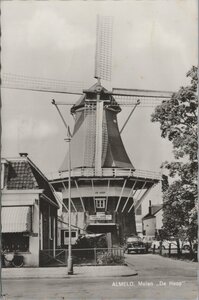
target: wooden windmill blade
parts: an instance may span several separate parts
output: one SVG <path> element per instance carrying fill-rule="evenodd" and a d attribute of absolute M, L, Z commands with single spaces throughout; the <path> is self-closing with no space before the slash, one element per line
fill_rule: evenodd
<path fill-rule="evenodd" d="M 29 76 L 9 73 L 2 73 L 2 77 L 1 86 L 3 88 L 13 89 L 26 90 L 42 92 L 49 92 L 54 93 L 67 94 L 82 95 L 82 92 L 85 86 L 84 83 L 75 81 L 69 81 L 53 79 L 36 77 Z"/>
<path fill-rule="evenodd" d="M 169 91 L 152 90 L 138 89 L 129 89 L 117 88 L 113 88 L 111 93 L 109 94 L 113 95 L 117 102 L 120 106 L 131 106 L 136 105 L 136 104 L 139 99 L 140 102 L 138 107 L 154 107 L 158 105 L 163 101 L 167 101 L 172 98 L 173 92 Z"/>
<path fill-rule="evenodd" d="M 149 98 L 163 98 L 163 99 L 167 98 L 171 98 L 173 92 L 169 91 L 149 90 L 141 89 L 132 89 L 116 88 L 112 88 L 112 95 L 123 96 L 133 96 Z"/>

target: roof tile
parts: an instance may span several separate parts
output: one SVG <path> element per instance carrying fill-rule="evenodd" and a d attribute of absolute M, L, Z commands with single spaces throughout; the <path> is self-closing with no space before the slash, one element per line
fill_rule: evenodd
<path fill-rule="evenodd" d="M 18 160 L 14 161 L 10 161 L 9 163 L 8 180 L 7 185 L 7 189 L 37 189 L 38 187 L 37 181 L 36 180 L 33 174 L 28 162 L 26 160 L 22 161 L 16 161 Z"/>

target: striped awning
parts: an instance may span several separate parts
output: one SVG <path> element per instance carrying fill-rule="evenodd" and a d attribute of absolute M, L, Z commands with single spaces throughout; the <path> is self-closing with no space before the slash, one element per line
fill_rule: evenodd
<path fill-rule="evenodd" d="M 31 207 L 29 206 L 18 206 L 14 207 L 2 207 L 1 215 L 2 217 L 2 233 L 21 232 L 30 232 L 31 230 Z"/>

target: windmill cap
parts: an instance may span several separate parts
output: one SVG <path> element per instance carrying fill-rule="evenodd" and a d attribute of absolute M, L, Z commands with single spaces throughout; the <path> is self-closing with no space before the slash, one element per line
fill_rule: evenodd
<path fill-rule="evenodd" d="M 18 154 L 21 156 L 19 157 L 27 157 L 28 155 L 28 153 L 22 152 Z"/>
<path fill-rule="evenodd" d="M 92 103 L 92 104 L 96 102 L 97 100 L 97 94 L 100 94 L 100 100 L 107 101 L 108 101 L 108 104 L 113 105 L 114 105 L 114 109 L 115 109 L 117 113 L 121 111 L 121 108 L 113 97 L 108 91 L 107 89 L 97 82 L 88 89 L 83 90 L 83 94 L 84 93 L 79 99 L 73 106 L 71 109 L 71 113 L 73 114 L 77 109 L 84 107 L 86 100 L 90 100 Z"/>

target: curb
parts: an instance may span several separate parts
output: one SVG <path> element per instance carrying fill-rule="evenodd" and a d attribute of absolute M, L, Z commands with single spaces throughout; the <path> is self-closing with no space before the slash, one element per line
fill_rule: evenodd
<path fill-rule="evenodd" d="M 48 277 L 50 276 L 42 277 L 10 277 L 2 278 L 2 280 L 22 280 L 27 279 L 25 280 L 38 279 L 53 279 L 60 278 L 64 279 L 71 278 L 90 278 L 90 276 L 88 275 L 86 276 L 82 274 L 83 275 L 79 275 L 75 274 L 73 275 L 60 276 Z M 99 275 L 93 276 L 92 274 L 92 278 L 105 278 L 112 277 L 110 278 L 125 277 L 130 277 L 138 275 L 138 273 L 131 273 L 133 274 L 116 275 Z"/>
<path fill-rule="evenodd" d="M 45 279 L 50 278 L 48 279 L 63 278 L 89 278 L 94 277 L 92 278 L 97 278 L 104 277 L 102 278 L 109 277 L 129 277 L 138 275 L 138 273 L 127 265 L 126 268 L 128 269 L 124 270 L 120 270 L 121 274 L 118 269 L 114 270 L 103 270 L 102 272 L 98 270 L 92 269 L 90 270 L 86 269 L 84 270 L 80 268 L 79 270 L 75 270 L 73 275 L 68 275 L 67 272 L 67 268 L 66 271 L 62 270 L 62 272 L 57 274 L 50 273 L 43 273 L 35 270 L 35 273 L 25 274 L 20 274 L 18 273 L 13 275 L 12 273 L 6 272 L 0 277 L 4 280 L 15 279 L 19 280 L 22 279 Z"/>

